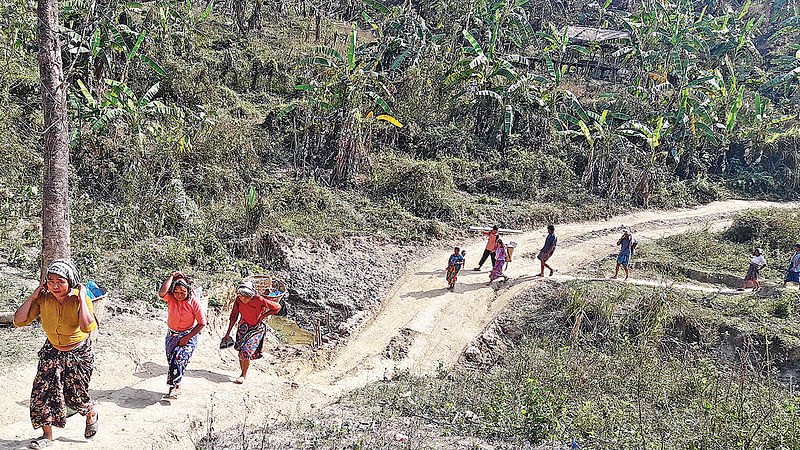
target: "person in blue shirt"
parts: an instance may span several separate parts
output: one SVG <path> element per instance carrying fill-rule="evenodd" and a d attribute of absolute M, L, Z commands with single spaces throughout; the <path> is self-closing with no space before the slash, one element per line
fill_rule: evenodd
<path fill-rule="evenodd" d="M 791 258 L 789 266 L 786 277 L 784 281 L 784 287 L 788 282 L 796 283 L 800 283 L 800 243 L 795 244 L 795 252 Z"/>
<path fill-rule="evenodd" d="M 546 238 L 544 246 L 540 251 L 537 257 L 541 263 L 541 272 L 537 276 L 543 277 L 545 268 L 549 269 L 550 276 L 552 276 L 555 270 L 549 265 L 547 263 L 554 252 L 557 244 L 557 239 L 554 233 L 554 225 L 551 224 L 547 226 L 548 234 Z"/>
<path fill-rule="evenodd" d="M 464 264 L 464 257 L 467 252 L 460 253 L 459 247 L 454 247 L 454 253 L 450 257 L 448 261 L 446 279 L 448 283 L 448 289 L 453 289 L 457 280 L 457 275 L 460 270 Z"/>
<path fill-rule="evenodd" d="M 638 243 L 628 230 L 624 230 L 622 237 L 618 240 L 617 245 L 621 247 L 620 251 L 618 255 L 615 273 L 610 279 L 617 279 L 618 277 L 620 267 L 623 267 L 625 274 L 625 280 L 627 280 L 629 276 L 629 263 L 634 249 Z"/>

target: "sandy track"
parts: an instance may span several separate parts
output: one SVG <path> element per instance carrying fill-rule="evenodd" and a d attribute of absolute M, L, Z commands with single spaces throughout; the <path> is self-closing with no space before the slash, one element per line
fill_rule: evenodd
<path fill-rule="evenodd" d="M 431 250 L 429 257 L 413 265 L 398 279 L 382 303 L 381 310 L 343 345 L 330 365 L 318 370 L 268 358 L 255 362 L 249 379 L 243 387 L 230 382 L 237 373 L 235 353 L 217 350 L 219 324 L 203 338 L 191 362 L 184 386 L 184 397 L 168 406 L 157 401 L 165 390 L 165 358 L 163 354 L 164 321 L 119 317 L 104 326 L 96 348 L 97 369 L 92 381 L 93 396 L 99 403 L 101 426 L 99 435 L 89 443 L 82 440 L 83 420 L 77 416 L 69 420 L 66 430 L 56 430 L 57 440 L 53 448 L 192 448 L 211 426 L 218 431 L 241 425 L 245 418 L 248 424 L 265 424 L 265 420 L 298 417 L 332 401 L 348 391 L 390 375 L 396 367 L 420 374 L 432 373 L 439 366 L 450 368 L 464 349 L 519 293 L 536 283 L 539 266 L 534 256 L 543 243 L 544 229 L 507 238 L 519 243 L 517 253 L 507 272 L 512 280 L 488 288 L 488 270 L 477 272 L 470 271 L 483 251 L 484 241 L 476 239 L 467 244 L 467 264 L 454 291 L 446 291 L 443 271 L 450 249 Z M 631 228 L 641 243 L 693 229 L 725 226 L 735 214 L 745 209 L 765 207 L 800 207 L 800 203 L 782 204 L 731 200 L 677 211 L 646 211 L 602 221 L 562 225 L 556 228 L 560 243 L 552 261 L 559 270 L 556 279 L 578 278 L 589 264 L 613 252 L 621 225 Z M 19 448 L 35 435 L 28 420 L 28 399 L 36 361 L 32 361 L 0 375 L 0 448 Z M 405 328 L 411 340 L 406 357 L 398 362 L 382 356 L 389 342 Z M 657 280 L 631 280 L 638 284 L 659 285 Z M 708 290 L 713 288 L 689 285 L 677 287 Z"/>

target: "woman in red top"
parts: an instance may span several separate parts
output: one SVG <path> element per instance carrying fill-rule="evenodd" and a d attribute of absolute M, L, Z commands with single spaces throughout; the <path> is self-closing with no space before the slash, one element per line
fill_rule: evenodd
<path fill-rule="evenodd" d="M 242 384 L 246 378 L 247 372 L 251 361 L 262 357 L 263 338 L 267 330 L 263 320 L 269 315 L 278 313 L 281 308 L 280 304 L 265 298 L 259 295 L 251 282 L 245 281 L 240 284 L 237 290 L 237 297 L 230 316 L 230 324 L 222 343 L 230 338 L 231 331 L 237 319 L 241 316 L 236 335 L 234 349 L 239 352 L 241 375 L 234 381 L 238 384 Z"/>
<path fill-rule="evenodd" d="M 170 400 L 177 399 L 180 392 L 180 384 L 185 370 L 198 342 L 198 334 L 206 325 L 205 317 L 188 279 L 182 272 L 175 272 L 163 283 L 158 296 L 168 303 L 168 330 L 165 345 L 167 360 L 169 365 L 167 381 L 169 392 L 163 397 Z"/>

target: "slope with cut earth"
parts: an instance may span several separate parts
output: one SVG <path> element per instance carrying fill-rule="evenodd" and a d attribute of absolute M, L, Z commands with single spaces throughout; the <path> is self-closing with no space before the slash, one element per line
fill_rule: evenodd
<path fill-rule="evenodd" d="M 427 258 L 409 265 L 405 274 L 395 281 L 374 318 L 363 325 L 329 359 L 323 354 L 277 347 L 263 360 L 254 363 L 252 373 L 243 387 L 232 383 L 238 365 L 234 353 L 216 348 L 227 317 L 211 318 L 209 329 L 191 362 L 182 398 L 167 405 L 158 401 L 165 388 L 165 366 L 163 352 L 164 320 L 119 316 L 105 324 L 96 345 L 96 368 L 92 383 L 92 395 L 99 403 L 101 427 L 97 438 L 84 444 L 82 418 L 71 418 L 65 430 L 57 430 L 55 448 L 71 448 L 77 444 L 85 448 L 191 448 L 206 435 L 246 423 L 250 425 L 298 417 L 331 402 L 348 391 L 391 375 L 396 367 L 419 375 L 454 366 L 466 346 L 518 295 L 538 282 L 539 262 L 534 258 L 544 239 L 543 229 L 509 237 L 518 243 L 517 252 L 507 271 L 512 280 L 487 286 L 487 271 L 475 272 L 469 270 L 483 250 L 484 242 L 476 238 L 466 246 L 468 264 L 453 292 L 445 289 L 443 268 L 451 249 L 431 249 Z M 552 261 L 559 271 L 555 278 L 585 277 L 585 267 L 613 252 L 621 227 L 631 228 L 641 243 L 698 228 L 718 228 L 727 225 L 735 215 L 746 209 L 771 207 L 798 208 L 800 204 L 757 202 L 730 200 L 691 209 L 638 212 L 609 220 L 561 225 L 556 228 L 560 243 Z M 30 387 L 35 370 L 35 360 L 1 374 L 0 447 L 23 447 L 34 434 L 27 419 Z M 676 287 L 717 291 L 716 287 L 690 284 Z M 631 280 L 630 283 L 657 284 L 662 280 Z"/>

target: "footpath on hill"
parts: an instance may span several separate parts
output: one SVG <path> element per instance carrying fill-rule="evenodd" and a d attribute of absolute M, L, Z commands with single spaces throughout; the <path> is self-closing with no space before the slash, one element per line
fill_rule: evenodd
<path fill-rule="evenodd" d="M 451 369 L 467 345 L 518 295 L 538 282 L 539 262 L 534 258 L 546 237 L 543 229 L 508 237 L 519 244 L 507 271 L 512 280 L 487 287 L 488 271 L 472 272 L 486 241 L 476 238 L 466 243 L 467 263 L 453 292 L 445 289 L 444 267 L 452 248 L 433 249 L 428 257 L 409 265 L 383 300 L 381 309 L 328 358 L 282 358 L 288 352 L 275 352 L 254 363 L 245 385 L 231 383 L 238 374 L 237 354 L 217 347 L 227 321 L 226 314 L 212 320 L 189 365 L 182 398 L 167 405 L 159 401 L 165 390 L 164 321 L 119 315 L 105 324 L 96 344 L 96 368 L 91 384 L 92 398 L 98 401 L 100 432 L 91 442 L 83 439 L 83 417 L 69 418 L 66 430 L 55 430 L 57 439 L 52 448 L 193 448 L 209 432 L 226 430 L 234 427 L 267 425 L 272 421 L 298 418 L 324 406 L 353 389 L 392 375 L 394 369 L 406 369 L 415 374 L 431 374 L 439 368 Z M 736 214 L 751 208 L 798 208 L 800 204 L 729 200 L 695 208 L 670 211 L 643 211 L 607 220 L 558 225 L 556 231 L 560 243 L 551 262 L 559 270 L 554 279 L 580 279 L 588 266 L 614 252 L 621 227 L 630 228 L 641 243 L 695 229 L 719 229 L 729 224 Z M 0 448 L 21 448 L 40 433 L 30 428 L 28 402 L 37 361 L 33 359 L 0 374 Z M 688 284 L 677 288 L 718 291 L 716 287 Z M 630 284 L 661 285 L 663 281 L 631 279 Z M 399 341 L 403 351 L 395 351 Z"/>

